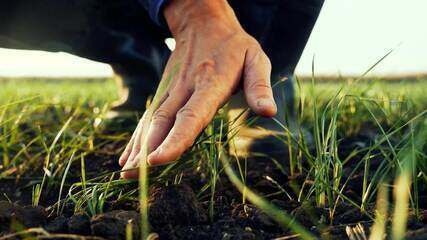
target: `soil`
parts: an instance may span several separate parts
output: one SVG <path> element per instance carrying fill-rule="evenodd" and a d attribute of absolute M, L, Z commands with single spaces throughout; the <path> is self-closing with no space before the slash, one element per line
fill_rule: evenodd
<path fill-rule="evenodd" d="M 166 186 L 152 185 L 149 192 L 150 220 L 152 232 L 158 233 L 159 239 L 189 239 L 193 240 L 218 239 L 248 240 L 255 239 L 273 239 L 293 235 L 290 231 L 281 227 L 257 207 L 249 203 L 243 203 L 241 194 L 236 190 L 225 176 L 219 180 L 215 194 L 214 216 L 209 215 L 209 197 L 195 195 L 206 181 L 195 170 L 187 170 L 179 184 L 170 184 Z M 48 214 L 48 209 L 30 206 L 33 179 L 23 177 L 18 179 L 0 180 L 0 191 L 3 195 L 0 202 L 0 237 L 25 228 L 43 227 L 48 232 L 54 234 L 73 234 L 85 236 L 94 236 L 104 239 L 126 239 L 126 225 L 132 226 L 133 239 L 139 239 L 139 207 L 136 202 L 124 203 L 108 203 L 105 212 L 91 217 L 83 213 L 74 214 L 71 205 L 63 215 Z M 332 239 L 347 239 L 345 228 L 361 223 L 367 233 L 372 223 L 371 219 L 352 206 L 343 202 L 339 204 L 332 221 L 329 220 L 329 209 L 315 208 L 315 204 L 308 202 L 302 204 L 282 194 L 269 196 L 270 201 L 280 208 L 294 216 L 303 225 L 318 236 L 328 236 Z M 293 183 L 301 183 L 306 180 L 304 176 L 289 177 L 278 169 L 270 160 L 259 158 L 248 160 L 247 184 L 261 194 L 266 195 L 277 192 L 277 186 L 265 178 L 268 176 L 281 184 L 283 188 L 293 196 L 291 187 Z M 119 147 L 123 142 L 108 144 L 100 151 L 90 156 L 87 165 L 88 178 L 103 172 L 120 169 L 116 162 Z M 421 197 L 420 204 L 421 210 L 421 219 L 417 219 L 411 213 L 408 226 L 409 230 L 407 234 L 408 239 L 427 239 L 427 189 L 420 189 Z M 371 138 L 367 133 L 345 139 L 340 155 L 347 156 L 354 148 L 370 144 Z M 352 177 L 345 194 L 357 202 L 362 188 L 363 175 L 357 174 Z M 57 200 L 57 189 L 53 189 L 41 198 L 41 206 L 49 206 Z M 344 172 L 348 174 L 356 164 L 356 160 L 346 165 Z M 377 166 L 383 159 L 372 159 L 372 167 Z M 78 177 L 69 181 L 78 181 Z M 70 170 L 78 172 L 78 168 Z"/>

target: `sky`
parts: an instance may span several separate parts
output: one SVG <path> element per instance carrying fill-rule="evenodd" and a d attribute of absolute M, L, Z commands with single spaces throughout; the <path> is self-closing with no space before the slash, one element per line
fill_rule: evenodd
<path fill-rule="evenodd" d="M 315 75 L 354 75 L 361 74 L 390 50 L 394 49 L 393 53 L 387 58 L 372 72 L 376 75 L 386 75 L 427 73 L 427 16 L 425 12 L 427 8 L 427 0 L 326 0 L 324 7 L 297 68 L 296 73 L 300 75 L 310 75 L 314 58 Z M 75 77 L 92 76 L 111 76 L 113 70 L 107 65 L 91 61 L 64 53 L 50 53 L 38 51 L 20 51 L 0 48 L 0 76 L 71 76 Z"/>

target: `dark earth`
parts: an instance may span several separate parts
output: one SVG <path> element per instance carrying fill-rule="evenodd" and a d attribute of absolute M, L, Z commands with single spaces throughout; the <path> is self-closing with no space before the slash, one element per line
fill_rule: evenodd
<path fill-rule="evenodd" d="M 193 169 L 188 169 L 184 174 L 180 183 L 176 185 L 171 184 L 167 186 L 155 184 L 150 187 L 149 197 L 151 231 L 156 233 L 159 239 L 189 239 L 193 240 L 218 239 L 248 240 L 255 239 L 298 239 L 298 237 L 283 238 L 294 234 L 288 230 L 281 227 L 259 209 L 250 203 L 242 203 L 242 195 L 237 191 L 223 173 L 217 184 L 213 219 L 209 215 L 209 198 L 195 196 L 207 180 Z M 56 239 L 74 239 L 75 235 L 99 237 L 95 239 L 126 239 L 126 226 L 131 223 L 134 240 L 139 238 L 139 207 L 137 202 L 108 202 L 104 213 L 91 217 L 84 213 L 73 213 L 73 206 L 67 206 L 62 214 L 57 216 L 55 211 L 40 206 L 48 207 L 56 202 L 58 190 L 54 188 L 44 193 L 39 207 L 31 207 L 33 179 L 29 176 L 16 179 L 4 179 L 0 181 L 0 190 L 2 194 L 0 204 L 0 239 L 22 239 L 8 234 L 27 228 L 42 227 Z M 358 209 L 342 201 L 330 222 L 328 209 L 316 208 L 314 203 L 299 203 L 281 194 L 268 196 L 268 199 L 277 206 L 293 216 L 303 225 L 317 236 L 332 239 L 347 239 L 345 227 L 361 223 L 368 235 L 372 220 Z M 266 195 L 277 192 L 277 187 L 264 177 L 269 176 L 278 181 L 287 192 L 292 193 L 291 184 L 305 182 L 305 176 L 288 177 L 269 160 L 260 158 L 248 160 L 247 184 L 261 194 Z M 104 171 L 117 171 L 119 167 L 116 160 L 124 141 L 105 144 L 102 151 L 98 151 L 88 158 L 87 167 L 88 178 Z M 421 218 L 417 218 L 411 213 L 409 218 L 407 239 L 427 239 L 427 189 L 419 189 L 421 198 L 420 202 Z M 370 144 L 373 134 L 359 134 L 347 138 L 341 142 L 340 155 L 347 156 L 355 147 Z M 357 174 L 352 177 L 345 194 L 359 203 L 363 178 L 363 174 Z M 351 162 L 343 169 L 348 175 L 357 162 Z M 371 167 L 376 168 L 382 159 L 373 159 Z M 79 166 L 72 169 L 78 177 Z M 68 181 L 72 182 L 80 181 L 77 177 Z M 375 206 L 369 206 L 371 211 Z"/>

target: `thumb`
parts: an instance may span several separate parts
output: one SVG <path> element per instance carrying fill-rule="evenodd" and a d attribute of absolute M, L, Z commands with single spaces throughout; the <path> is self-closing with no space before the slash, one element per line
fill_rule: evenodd
<path fill-rule="evenodd" d="M 245 60 L 243 76 L 244 80 L 244 89 L 246 100 L 249 106 L 253 111 L 259 115 L 266 117 L 272 117 L 277 113 L 277 108 L 274 99 L 270 81 L 271 75 L 271 65 L 270 61 L 267 56 L 263 51 L 260 46 L 255 46 L 257 47 L 252 47 L 247 50 Z"/>

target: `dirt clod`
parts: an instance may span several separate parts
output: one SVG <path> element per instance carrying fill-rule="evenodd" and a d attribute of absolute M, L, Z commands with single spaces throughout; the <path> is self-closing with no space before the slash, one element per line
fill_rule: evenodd
<path fill-rule="evenodd" d="M 58 216 L 48 223 L 44 228 L 47 231 L 51 233 L 68 233 L 68 220 L 66 217 L 62 216 Z"/>
<path fill-rule="evenodd" d="M 91 232 L 90 227 L 90 220 L 88 216 L 83 214 L 77 214 L 75 215 L 74 215 L 69 219 L 68 224 L 69 233 L 75 234 L 86 235 L 90 235 Z"/>
<path fill-rule="evenodd" d="M 168 224 L 173 226 L 182 225 L 193 225 L 205 222 L 207 221 L 207 216 L 204 210 L 200 205 L 193 190 L 187 185 L 183 184 L 173 185 L 162 187 L 153 188 L 150 192 L 150 197 L 149 201 L 150 209 L 150 222 L 155 226 L 160 226 Z"/>
<path fill-rule="evenodd" d="M 97 215 L 91 219 L 91 229 L 92 235 L 99 236 L 108 239 L 126 239 L 126 227 L 128 224 L 132 224 L 133 239 L 139 239 L 139 229 L 140 221 L 139 214 L 135 211 L 120 211 L 119 210 Z"/>
<path fill-rule="evenodd" d="M 45 224 L 47 220 L 47 214 L 43 208 L 39 207 L 34 207 L 30 206 L 24 207 L 5 201 L 0 201 L 0 232 L 4 232 L 11 231 L 12 224 L 22 225 L 29 228 L 32 227 L 39 227 Z"/>

